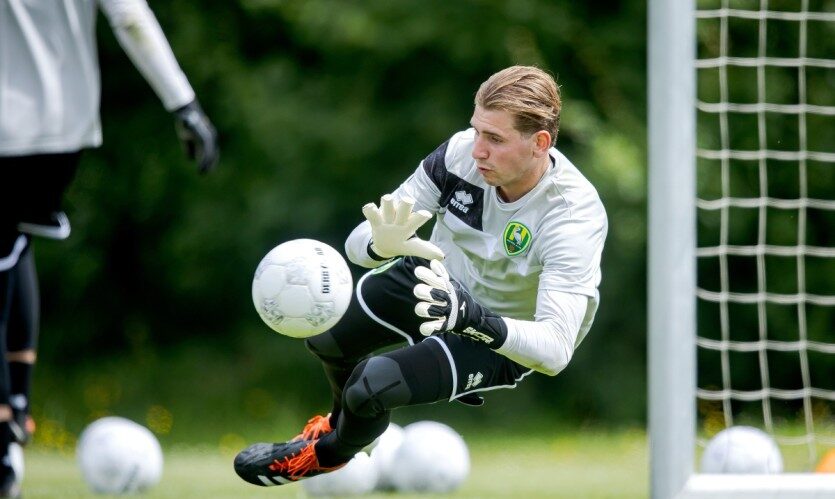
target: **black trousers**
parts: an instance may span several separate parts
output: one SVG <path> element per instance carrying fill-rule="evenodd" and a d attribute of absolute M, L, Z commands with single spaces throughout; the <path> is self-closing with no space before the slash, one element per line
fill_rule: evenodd
<path fill-rule="evenodd" d="M 64 194 L 75 175 L 80 159 L 80 151 L 75 152 L 21 156 L 0 157 L 0 259 L 9 256 L 15 248 L 20 234 L 17 227 L 20 222 L 38 222 L 48 218 L 53 212 L 60 211 Z"/>

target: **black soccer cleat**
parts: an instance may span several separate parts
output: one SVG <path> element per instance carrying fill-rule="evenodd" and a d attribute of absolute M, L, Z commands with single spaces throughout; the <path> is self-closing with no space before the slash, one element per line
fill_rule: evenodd
<path fill-rule="evenodd" d="M 0 498 L 21 498 L 21 482 L 12 468 L 6 464 L 0 463 Z"/>
<path fill-rule="evenodd" d="M 234 465 L 236 473 L 244 480 L 255 485 L 264 486 L 273 486 L 296 482 L 307 478 L 332 471 L 343 467 L 346 463 L 334 467 L 326 468 L 319 465 L 315 451 L 316 439 L 311 441 L 300 440 L 283 443 L 259 443 L 251 445 L 239 453 L 235 458 Z"/>

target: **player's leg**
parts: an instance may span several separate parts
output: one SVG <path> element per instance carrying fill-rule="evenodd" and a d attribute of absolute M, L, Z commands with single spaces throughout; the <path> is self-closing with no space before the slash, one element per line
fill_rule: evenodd
<path fill-rule="evenodd" d="M 33 253 L 30 243 L 20 256 L 17 266 L 13 270 L 13 280 L 10 312 L 6 344 L 8 349 L 6 354 L 10 378 L 10 403 L 13 413 L 13 422 L 18 427 L 15 433 L 16 438 L 21 445 L 26 445 L 34 429 L 34 423 L 29 416 L 29 398 L 32 372 L 36 357 L 36 348 L 39 326 L 39 293 Z"/>
<path fill-rule="evenodd" d="M 28 243 L 28 237 L 20 232 L 61 239 L 69 236 L 69 222 L 60 210 L 64 192 L 74 176 L 80 159 L 80 152 L 14 157 L 0 157 L 0 343 L 3 349 L 0 353 L 0 476 L 0 496 L 16 496 L 19 490 L 19 483 L 11 469 L 8 453 L 9 444 L 12 440 L 23 441 L 26 435 L 13 431 L 20 428 L 14 421 L 10 400 L 12 381 L 6 354 L 8 332 L 12 302 L 17 297 L 15 289 L 18 272 L 11 270 L 20 264 L 20 258 Z M 16 381 L 27 385 L 29 380 L 20 380 L 21 370 L 15 370 Z M 31 252 L 24 260 L 33 264 Z M 37 297 L 37 286 L 28 290 Z M 15 358 L 25 359 L 27 354 Z M 27 377 L 25 368 L 22 374 Z"/>
<path fill-rule="evenodd" d="M 5 353 L 5 343 L 11 306 L 13 279 L 13 271 L 26 244 L 26 237 L 18 233 L 17 226 L 20 206 L 18 193 L 16 191 L 18 177 L 20 173 L 17 162 L 4 158 L 0 158 L 0 349 L 0 421 L 0 496 L 11 497 L 16 496 L 19 491 L 19 482 L 12 469 L 8 451 L 13 438 L 9 423 L 12 419 L 12 412 L 9 403 L 9 376 Z"/>
<path fill-rule="evenodd" d="M 11 189 L 12 208 L 17 231 L 32 236 L 39 236 L 54 239 L 66 239 L 70 232 L 69 220 L 61 210 L 64 194 L 75 175 L 80 161 L 81 152 L 73 152 L 2 158 L 2 169 L 12 177 L 8 185 Z M 11 398 L 15 416 L 13 424 L 17 422 L 16 440 L 25 444 L 33 425 L 27 421 L 32 367 L 35 361 L 35 347 L 39 318 L 39 293 L 33 253 L 28 243 L 21 254 L 13 275 L 14 283 L 11 293 L 11 305 L 7 337 L 4 343 L 7 347 L 6 359 L 8 363 Z"/>
<path fill-rule="evenodd" d="M 403 341 L 403 338 L 393 334 L 372 321 L 362 309 L 355 294 L 352 298 L 346 314 L 335 327 L 324 333 L 308 339 L 305 343 L 309 351 L 315 355 L 320 361 L 331 389 L 332 401 L 332 409 L 327 422 L 313 418 L 300 436 L 305 439 L 316 438 L 317 433 L 328 432 L 335 426 L 341 411 L 342 388 L 356 365 L 370 353 L 380 348 Z"/>
<path fill-rule="evenodd" d="M 19 484 L 12 469 L 8 451 L 13 438 L 11 423 L 13 414 L 9 402 L 9 388 L 10 384 L 8 367 L 5 358 L 5 342 L 10 311 L 13 280 L 13 267 L 0 269 L 0 344 L 2 348 L 0 359 L 0 496 L 14 496 L 19 488 Z M 2 261 L 8 265 L 16 265 L 19 255 L 7 241 L 11 239 L 17 241 L 17 238 L 5 237 L 7 243 L 3 251 Z"/>
<path fill-rule="evenodd" d="M 512 387 L 532 371 L 492 351 L 482 343 L 450 333 L 445 333 L 397 350 L 370 357 L 357 365 L 343 390 L 342 411 L 335 430 L 315 440 L 268 444 L 256 444 L 247 448 L 236 457 L 235 466 L 237 473 L 248 482 L 259 485 L 278 485 L 307 478 L 337 469 L 346 463 L 359 451 L 384 432 L 389 423 L 391 411 L 397 408 L 454 399 L 480 391 Z"/>
<path fill-rule="evenodd" d="M 240 453 L 235 462 L 236 470 L 242 478 L 258 485 L 273 485 L 311 476 L 325 470 L 318 466 L 312 444 L 321 436 L 330 433 L 340 422 L 344 401 L 343 389 L 354 371 L 370 353 L 386 346 L 404 342 L 413 343 L 424 338 L 417 332 L 420 322 L 413 311 L 416 300 L 412 291 L 416 281 L 413 272 L 416 263 L 409 258 L 401 259 L 365 275 L 357 284 L 357 291 L 344 318 L 332 330 L 307 340 L 308 349 L 321 360 L 332 389 L 333 411 L 328 419 L 317 417 L 312 419 L 299 436 L 285 444 L 254 444 Z M 277 465 L 269 456 L 288 455 L 288 460 L 276 459 L 288 466 L 303 462 L 304 476 L 292 475 L 299 470 L 283 470 L 284 465 Z M 269 466 L 279 467 L 273 471 Z"/>
<path fill-rule="evenodd" d="M 452 371 L 440 343 L 433 341 L 424 342 L 363 360 L 356 366 L 344 390 L 342 413 L 335 430 L 315 440 L 255 444 L 242 451 L 235 459 L 235 470 L 244 480 L 257 485 L 279 485 L 307 478 L 339 468 L 350 460 L 357 452 L 383 433 L 389 422 L 391 409 L 405 405 L 413 405 L 449 399 L 452 391 Z"/>
<path fill-rule="evenodd" d="M 412 290 L 415 284 L 414 270 L 415 263 L 414 259 L 402 259 L 368 273 L 358 281 L 356 292 L 345 315 L 336 326 L 327 332 L 306 340 L 307 348 L 321 361 L 332 391 L 333 407 L 327 425 L 328 431 L 336 426 L 341 412 L 343 388 L 357 365 L 371 353 L 385 347 L 404 342 L 413 343 L 424 338 L 416 333 L 419 323 L 413 311 L 415 299 Z M 316 430 L 323 421 L 312 419 L 310 423 L 311 430 Z M 310 437 L 319 436 L 313 432 L 302 432 Z"/>
<path fill-rule="evenodd" d="M 392 409 L 406 406 L 427 404 L 450 399 L 455 376 L 448 359 L 442 343 L 430 339 L 396 350 L 371 357 L 357 366 L 345 386 L 343 397 L 343 412 L 334 432 L 323 437 L 316 443 L 316 452 L 320 463 L 324 466 L 331 466 L 348 460 L 382 434 L 388 426 Z"/>
<path fill-rule="evenodd" d="M 370 358 L 356 367 L 344 390 L 342 416 L 334 432 L 320 439 L 316 446 L 319 463 L 326 466 L 348 459 L 383 433 L 388 425 L 391 411 L 400 407 L 431 403 L 443 400 L 453 400 L 479 391 L 513 387 L 531 371 L 488 348 L 481 343 L 449 332 L 426 339 L 418 344 Z"/>

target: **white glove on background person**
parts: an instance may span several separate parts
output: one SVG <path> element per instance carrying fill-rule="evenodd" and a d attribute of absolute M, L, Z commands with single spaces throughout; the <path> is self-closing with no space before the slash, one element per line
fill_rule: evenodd
<path fill-rule="evenodd" d="M 371 225 L 372 237 L 369 249 L 384 260 L 400 256 L 414 256 L 431 260 L 440 260 L 444 258 L 444 253 L 433 243 L 423 240 L 415 236 L 416 230 L 433 217 L 427 210 L 412 211 L 415 203 L 414 199 L 407 197 L 397 200 L 390 193 L 382 196 L 379 209 L 374 203 L 369 203 L 362 207 L 362 212 Z"/>

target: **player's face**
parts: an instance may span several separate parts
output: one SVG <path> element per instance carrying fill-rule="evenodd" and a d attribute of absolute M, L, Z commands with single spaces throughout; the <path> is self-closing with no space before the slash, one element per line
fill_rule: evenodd
<path fill-rule="evenodd" d="M 472 156 L 476 161 L 479 173 L 489 185 L 497 187 L 500 195 L 507 201 L 518 199 L 533 188 L 541 177 L 548 165 L 547 150 L 550 145 L 550 136 L 544 131 L 528 136 L 515 129 L 513 116 L 506 111 L 484 109 L 477 105 L 470 122 L 476 133 Z M 547 139 L 547 145 L 542 141 Z M 542 138 L 543 133 L 548 137 Z"/>

